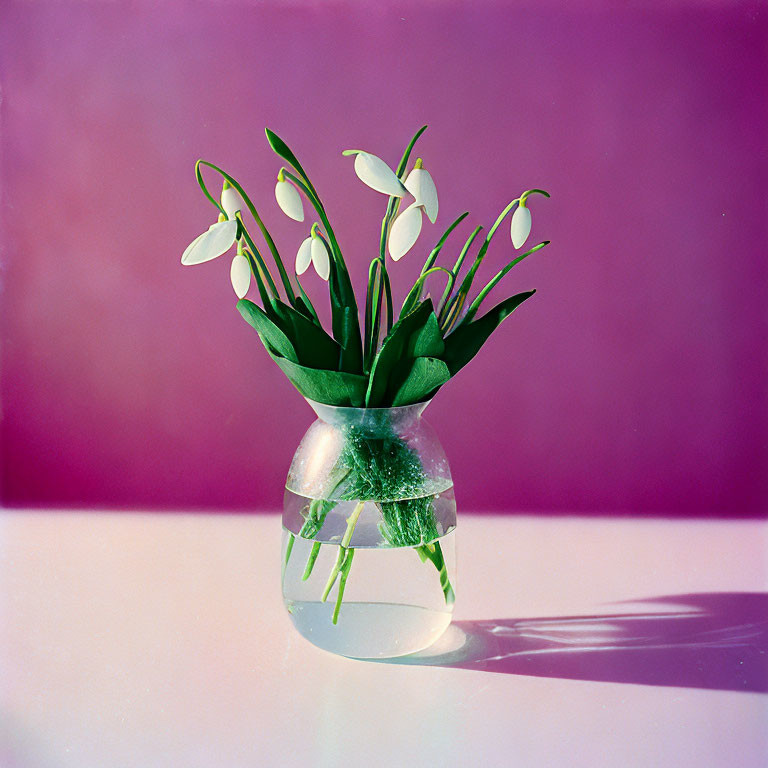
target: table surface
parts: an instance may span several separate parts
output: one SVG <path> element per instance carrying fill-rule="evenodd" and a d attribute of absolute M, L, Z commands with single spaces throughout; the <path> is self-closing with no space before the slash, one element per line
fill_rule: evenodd
<path fill-rule="evenodd" d="M 462 516 L 458 529 L 459 573 L 455 623 L 433 649 L 397 661 L 363 662 L 333 656 L 311 646 L 293 630 L 280 598 L 279 518 L 275 515 L 232 515 L 7 511 L 0 514 L 0 765 L 42 768 L 303 766 L 537 766 L 616 768 L 671 766 L 762 768 L 768 765 L 767 642 L 768 529 L 765 522 Z"/>

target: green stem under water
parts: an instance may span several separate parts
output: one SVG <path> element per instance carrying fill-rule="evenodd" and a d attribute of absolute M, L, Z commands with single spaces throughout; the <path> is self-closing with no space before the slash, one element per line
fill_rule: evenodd
<path fill-rule="evenodd" d="M 309 578 L 312 572 L 314 565 L 319 553 L 321 545 L 321 542 L 315 540 L 306 565 L 305 570 L 302 576 L 302 580 L 305 581 Z"/>
<path fill-rule="evenodd" d="M 352 513 L 347 519 L 347 528 L 340 544 L 336 562 L 330 574 L 321 598 L 322 603 L 326 601 L 331 590 L 345 562 L 349 552 L 354 551 L 348 548 L 356 525 L 365 503 L 365 501 L 359 501 L 355 507 Z"/>
<path fill-rule="evenodd" d="M 446 604 L 449 605 L 455 603 L 455 594 L 449 579 L 447 569 L 439 540 L 429 544 L 425 544 L 415 548 L 422 562 L 431 561 L 438 571 L 441 587 L 445 597 Z"/>
<path fill-rule="evenodd" d="M 355 550 L 353 549 L 348 549 L 341 570 L 341 575 L 336 602 L 332 617 L 332 624 L 337 624 L 339 612 L 341 607 L 345 587 Z"/>

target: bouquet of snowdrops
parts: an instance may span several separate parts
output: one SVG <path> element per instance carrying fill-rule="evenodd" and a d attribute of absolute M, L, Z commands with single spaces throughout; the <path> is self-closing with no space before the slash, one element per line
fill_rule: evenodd
<path fill-rule="evenodd" d="M 361 330 L 357 301 L 342 251 L 316 187 L 291 149 L 271 130 L 265 129 L 269 145 L 286 164 L 278 170 L 274 197 L 282 211 L 293 220 L 304 223 L 307 203 L 315 218 L 299 247 L 291 276 L 261 215 L 241 185 L 221 168 L 200 159 L 196 165 L 196 178 L 204 194 L 216 210 L 217 221 L 187 247 L 181 259 L 183 265 L 201 264 L 237 248 L 229 270 L 240 314 L 257 332 L 267 352 L 304 397 L 327 405 L 366 408 L 387 408 L 425 402 L 472 359 L 499 324 L 536 291 L 525 291 L 509 297 L 478 317 L 486 296 L 517 263 L 549 244 L 545 240 L 512 259 L 470 299 L 473 284 L 495 234 L 510 213 L 512 245 L 519 250 L 527 240 L 531 229 L 530 197 L 549 194 L 541 189 L 529 189 L 507 203 L 483 238 L 469 269 L 460 280 L 465 260 L 484 228 L 478 225 L 469 235 L 451 267 L 436 264 L 452 233 L 469 213 L 463 212 L 448 226 L 427 255 L 422 270 L 396 313 L 388 273 L 386 250 L 395 263 L 416 245 L 426 217 L 434 225 L 438 214 L 438 197 L 434 181 L 420 158 L 408 166 L 414 146 L 426 127 L 414 134 L 394 171 L 378 156 L 361 150 L 346 150 L 341 154 L 354 157 L 354 171 L 364 184 L 387 197 L 377 256 L 370 262 Z M 298 535 L 313 540 L 335 499 L 398 498 L 387 485 L 396 477 L 400 482 L 419 485 L 420 467 L 404 441 L 388 446 L 387 460 L 382 462 L 370 440 L 362 435 L 351 441 L 339 475 L 346 479 L 342 497 L 331 487 L 323 498 L 311 500 L 302 514 L 306 522 Z M 380 506 L 383 518 L 382 533 L 392 546 L 413 546 L 423 560 L 431 560 L 439 572 L 446 601 L 453 601 L 453 590 L 445 575 L 441 551 L 431 543 L 430 511 L 418 500 L 398 502 L 396 511 Z M 330 288 L 331 330 L 327 332 L 299 278 L 311 266 Z M 339 558 L 324 591 L 324 600 L 340 572 L 345 582 L 353 550 L 347 547 L 357 519 L 353 513 L 339 551 Z M 205 166 L 224 178 L 221 195 L 213 196 L 202 177 Z M 437 303 L 426 292 L 426 281 L 439 278 L 446 282 Z M 303 576 L 309 578 L 321 542 L 317 542 Z M 245 298 L 255 283 L 261 304 Z M 340 587 L 334 623 L 342 600 Z M 401 211 L 404 199 L 412 201 Z M 290 557 L 292 538 L 285 558 Z"/>

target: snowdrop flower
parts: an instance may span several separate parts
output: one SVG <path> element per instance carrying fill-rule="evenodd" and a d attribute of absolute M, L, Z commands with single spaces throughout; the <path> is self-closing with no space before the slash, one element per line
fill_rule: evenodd
<path fill-rule="evenodd" d="M 421 206 L 432 223 L 435 223 L 438 212 L 438 200 L 436 188 L 433 180 L 429 172 L 423 168 L 421 157 L 416 161 L 415 166 L 406 179 L 404 185 L 415 199 L 417 205 Z"/>
<path fill-rule="evenodd" d="M 297 275 L 303 274 L 308 268 L 311 261 L 317 273 L 323 280 L 328 281 L 330 273 L 330 265 L 328 251 L 324 241 L 317 233 L 318 224 L 314 223 L 311 229 L 310 236 L 303 241 L 299 248 L 296 259 L 295 268 Z"/>
<path fill-rule="evenodd" d="M 207 231 L 197 237 L 185 250 L 181 258 L 181 263 L 186 266 L 201 264 L 216 258 L 229 251 L 237 239 L 238 223 L 235 216 L 244 206 L 238 193 L 225 180 L 221 196 L 221 204 L 226 212 L 226 217 L 220 213 L 218 222 L 211 225 Z M 242 252 L 242 239 L 238 243 L 237 252 L 231 264 L 230 275 L 233 287 L 238 298 L 243 298 L 249 289 L 251 276 L 250 264 Z"/>
<path fill-rule="evenodd" d="M 228 220 L 234 220 L 237 213 L 243 209 L 244 204 L 238 192 L 225 180 L 220 201 L 223 208 L 227 216 Z"/>
<path fill-rule="evenodd" d="M 295 186 L 294 186 L 285 179 L 283 168 L 278 174 L 278 180 L 275 189 L 275 196 L 278 204 L 281 209 L 289 218 L 300 222 L 304 221 L 304 214 L 302 201 L 299 193 Z"/>
<path fill-rule="evenodd" d="M 251 269 L 249 261 L 242 252 L 242 238 L 238 243 L 238 247 L 237 252 L 231 264 L 230 273 L 231 282 L 238 299 L 244 298 L 248 292 L 251 282 Z"/>
<path fill-rule="evenodd" d="M 181 258 L 181 264 L 186 265 L 195 265 L 209 261 L 227 252 L 235 244 L 238 228 L 238 223 L 235 218 L 235 214 L 242 208 L 242 201 L 234 189 L 225 180 L 221 196 L 221 203 L 226 212 L 226 217 L 220 213 L 217 223 L 211 225 L 207 231 L 197 237 L 185 250 Z"/>
<path fill-rule="evenodd" d="M 389 251 L 393 260 L 397 261 L 410 250 L 418 238 L 422 227 L 422 207 L 418 202 L 414 202 L 395 220 L 392 226 L 389 239 Z"/>
<path fill-rule="evenodd" d="M 346 150 L 341 154 L 348 155 L 356 154 L 354 166 L 355 171 L 360 180 L 368 186 L 381 193 L 396 197 L 403 197 L 408 191 L 392 169 L 382 160 L 376 156 L 361 150 Z"/>
<path fill-rule="evenodd" d="M 526 241 L 531 231 L 531 215 L 530 210 L 526 205 L 525 199 L 521 198 L 520 202 L 511 219 L 511 238 L 515 249 L 520 249 Z"/>

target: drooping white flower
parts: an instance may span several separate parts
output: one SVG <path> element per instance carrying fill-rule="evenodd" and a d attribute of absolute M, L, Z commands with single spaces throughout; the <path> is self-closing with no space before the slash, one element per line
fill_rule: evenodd
<path fill-rule="evenodd" d="M 303 274 L 308 268 L 312 260 L 311 247 L 313 238 L 310 236 L 303 241 L 300 246 L 297 253 L 295 265 L 295 270 L 298 275 Z"/>
<path fill-rule="evenodd" d="M 531 215 L 530 210 L 522 201 L 513 214 L 511 221 L 511 238 L 515 249 L 521 248 L 527 240 L 531 230 Z"/>
<path fill-rule="evenodd" d="M 402 197 L 408 192 L 393 170 L 379 157 L 363 151 L 348 151 L 347 154 L 351 153 L 356 155 L 354 166 L 355 171 L 360 180 L 373 189 L 381 193 L 397 197 Z"/>
<path fill-rule="evenodd" d="M 197 237 L 186 249 L 181 258 L 181 264 L 186 265 L 194 265 L 203 263 L 218 257 L 230 250 L 236 239 L 238 224 L 236 220 L 226 220 L 211 225 L 207 231 Z"/>
<path fill-rule="evenodd" d="M 251 279 L 251 270 L 249 260 L 241 253 L 237 253 L 234 257 L 231 265 L 230 274 L 231 282 L 234 290 L 238 298 L 241 299 L 247 294 L 250 287 Z"/>
<path fill-rule="evenodd" d="M 405 180 L 404 185 L 414 198 L 417 205 L 422 206 L 430 221 L 435 224 L 438 212 L 438 200 L 436 187 L 430 173 L 422 167 L 420 158 Z"/>
<path fill-rule="evenodd" d="M 328 250 L 324 240 L 316 234 L 316 223 L 312 228 L 310 236 L 305 239 L 301 244 L 298 250 L 296 258 L 295 267 L 297 275 L 303 274 L 308 268 L 311 262 L 314 267 L 318 275 L 325 281 L 329 280 L 330 270 L 330 264 Z"/>
<path fill-rule="evenodd" d="M 304 214 L 302 201 L 299 193 L 295 186 L 279 176 L 275 189 L 275 196 L 278 204 L 281 209 L 289 218 L 300 222 L 304 221 Z"/>
<path fill-rule="evenodd" d="M 229 220 L 234 220 L 236 213 L 243 210 L 245 206 L 239 194 L 229 183 L 225 181 L 223 187 L 221 198 L 221 204 Z"/>
<path fill-rule="evenodd" d="M 318 237 L 312 238 L 311 249 L 311 256 L 313 265 L 317 273 L 323 280 L 328 281 L 330 273 L 330 265 L 328 251 L 324 241 Z"/>
<path fill-rule="evenodd" d="M 389 238 L 389 251 L 393 260 L 397 261 L 413 247 L 420 233 L 422 226 L 422 206 L 415 202 L 403 211 L 393 223 Z"/>

